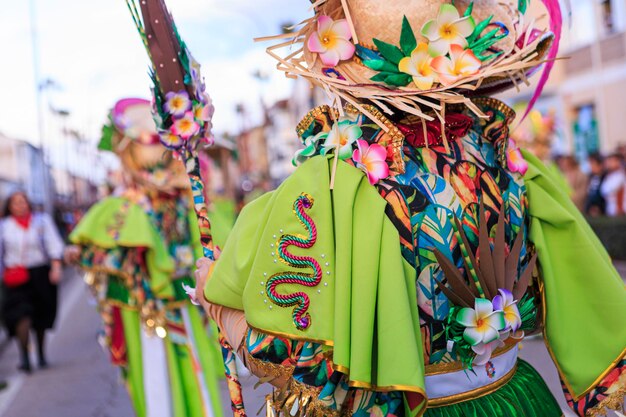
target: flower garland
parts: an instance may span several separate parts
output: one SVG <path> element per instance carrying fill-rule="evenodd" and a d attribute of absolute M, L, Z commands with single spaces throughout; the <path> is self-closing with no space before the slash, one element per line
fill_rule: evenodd
<path fill-rule="evenodd" d="M 186 148 L 191 148 L 203 143 L 210 145 L 214 142 L 211 133 L 211 120 L 214 113 L 214 107 L 211 99 L 205 90 L 205 84 L 200 72 L 200 66 L 185 46 L 179 55 L 180 61 L 185 71 L 184 86 L 181 90 L 167 92 L 164 96 L 155 90 L 153 106 L 153 114 L 156 124 L 159 128 L 159 137 L 162 144 L 176 154 L 180 153 Z M 152 76 L 155 86 L 159 86 L 158 80 L 153 72 Z"/>
<path fill-rule="evenodd" d="M 358 120 L 344 117 L 334 122 L 329 132 L 320 132 L 315 135 L 308 136 L 304 141 L 305 148 L 297 151 L 292 161 L 294 165 L 302 164 L 306 159 L 319 154 L 324 155 L 338 153 L 337 157 L 341 160 L 348 161 L 365 173 L 369 182 L 373 185 L 390 175 L 388 160 L 388 149 L 377 143 L 370 144 L 365 140 L 361 139 L 364 134 Z"/>

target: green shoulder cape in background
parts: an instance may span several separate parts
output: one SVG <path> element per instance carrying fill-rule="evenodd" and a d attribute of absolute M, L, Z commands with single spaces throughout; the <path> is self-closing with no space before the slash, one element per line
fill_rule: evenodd
<path fill-rule="evenodd" d="M 424 370 L 415 285 L 415 270 L 402 258 L 397 231 L 385 214 L 386 203 L 360 170 L 340 161 L 338 165 L 334 191 L 329 190 L 329 180 L 332 161 L 320 156 L 307 161 L 275 191 L 262 196 L 244 208 L 205 288 L 205 295 L 210 302 L 245 311 L 249 325 L 263 332 L 299 340 L 315 341 L 333 347 L 333 362 L 337 368 L 348 374 L 352 386 L 387 388 L 402 391 L 424 392 Z M 297 328 L 295 313 L 306 304 L 310 325 L 304 329 Z M 304 194 L 312 203 L 311 207 L 294 207 Z M 289 282 L 268 289 L 268 280 L 282 278 Z M 293 243 L 281 248 L 280 243 L 283 237 Z M 316 267 L 320 271 L 319 283 L 315 285 Z"/>
<path fill-rule="evenodd" d="M 70 239 L 72 243 L 87 246 L 93 245 L 105 249 L 113 249 L 117 247 L 136 248 L 141 247 L 147 249 L 146 259 L 148 271 L 151 279 L 150 284 L 153 289 L 169 289 L 170 278 L 175 269 L 174 260 L 169 254 L 162 238 L 154 227 L 143 208 L 127 199 L 118 197 L 110 197 L 93 206 L 87 213 L 71 234 Z"/>
<path fill-rule="evenodd" d="M 529 169 L 524 178 L 528 192 L 530 223 L 530 238 L 537 250 L 544 288 L 545 337 L 550 352 L 569 391 L 576 400 L 596 386 L 626 353 L 626 290 L 605 249 L 566 192 L 559 187 L 559 182 L 552 179 L 551 172 L 533 155 L 524 150 L 523 154 L 529 164 Z"/>

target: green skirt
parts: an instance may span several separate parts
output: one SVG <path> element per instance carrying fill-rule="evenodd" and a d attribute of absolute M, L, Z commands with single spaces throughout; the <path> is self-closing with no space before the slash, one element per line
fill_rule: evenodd
<path fill-rule="evenodd" d="M 519 360 L 517 371 L 508 383 L 492 393 L 476 399 L 455 404 L 436 408 L 429 408 L 423 417 L 562 417 L 563 413 L 549 389 L 541 377 L 533 367 L 523 360 Z"/>

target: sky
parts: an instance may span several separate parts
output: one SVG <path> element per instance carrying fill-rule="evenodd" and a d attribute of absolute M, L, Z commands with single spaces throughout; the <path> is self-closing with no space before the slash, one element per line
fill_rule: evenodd
<path fill-rule="evenodd" d="M 39 80 L 54 80 L 42 93 L 44 113 L 43 136 L 49 148 L 62 147 L 60 131 L 63 126 L 76 130 L 95 143 L 101 126 L 106 120 L 108 110 L 119 98 L 132 96 L 149 98 L 148 58 L 132 22 L 125 0 L 28 0 L 18 1 L 0 0 L 0 57 L 0 131 L 10 137 L 39 143 L 31 20 L 32 5 L 34 11 L 39 63 Z M 268 103 L 289 96 L 291 83 L 275 69 L 275 63 L 265 52 L 266 44 L 255 43 L 252 38 L 279 33 L 284 23 L 296 23 L 308 17 L 310 2 L 303 0 L 166 0 L 183 38 L 197 60 L 201 63 L 208 90 L 216 107 L 214 123 L 216 133 L 237 131 L 242 124 L 234 111 L 237 103 L 245 103 L 250 114 L 250 124 L 260 119 L 260 95 Z M 66 110 L 70 114 L 64 121 L 46 109 Z M 261 83 L 252 75 L 258 70 L 269 78 Z"/>

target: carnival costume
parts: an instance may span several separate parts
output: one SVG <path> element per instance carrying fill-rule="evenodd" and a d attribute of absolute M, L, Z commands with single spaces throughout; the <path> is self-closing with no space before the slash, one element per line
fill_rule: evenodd
<path fill-rule="evenodd" d="M 222 371 L 216 333 L 199 309 L 190 303 L 183 286 L 191 283 L 190 275 L 196 259 L 202 255 L 195 217 L 192 210 L 191 195 L 183 168 L 159 142 L 149 102 L 141 99 L 123 99 L 116 104 L 110 115 L 110 122 L 104 126 L 100 148 L 114 152 L 120 157 L 128 185 L 118 193 L 101 201 L 90 210 L 69 237 L 81 250 L 80 265 L 87 272 L 86 279 L 96 297 L 105 326 L 105 341 L 113 363 L 120 368 L 136 413 L 140 417 L 164 416 L 169 417 L 222 416 L 217 377 Z"/>
<path fill-rule="evenodd" d="M 292 32 L 274 37 L 282 42 L 268 50 L 288 76 L 303 76 L 335 98 L 334 106 L 313 109 L 296 128 L 305 146 L 293 160 L 301 166 L 276 190 L 245 206 L 218 261 L 213 264 L 204 290 L 205 308 L 219 325 L 230 348 L 234 347 L 253 372 L 278 388 L 267 398 L 266 415 L 317 416 L 561 416 L 561 411 L 538 372 L 516 356 L 523 336 L 543 327 L 545 339 L 561 377 L 568 402 L 579 415 L 594 415 L 620 404 L 625 390 L 626 290 L 604 249 L 568 198 L 537 159 L 517 148 L 508 135 L 514 111 L 489 96 L 521 82 L 543 65 L 545 69 L 532 105 L 545 82 L 558 48 L 561 16 L 556 0 L 545 0 L 552 30 L 537 30 L 523 0 L 437 1 L 318 0 L 312 3 L 315 14 Z M 194 63 L 174 29 L 149 7 L 158 0 L 141 1 L 142 22 L 135 12 L 137 26 L 148 49 L 155 74 L 155 117 L 161 121 L 161 141 L 193 163 L 194 138 L 203 139 L 208 119 L 202 117 L 204 87 Z M 244 415 L 242 407 L 232 407 L 238 415 Z M 206 247 L 207 258 L 214 256 L 210 246 Z"/>

